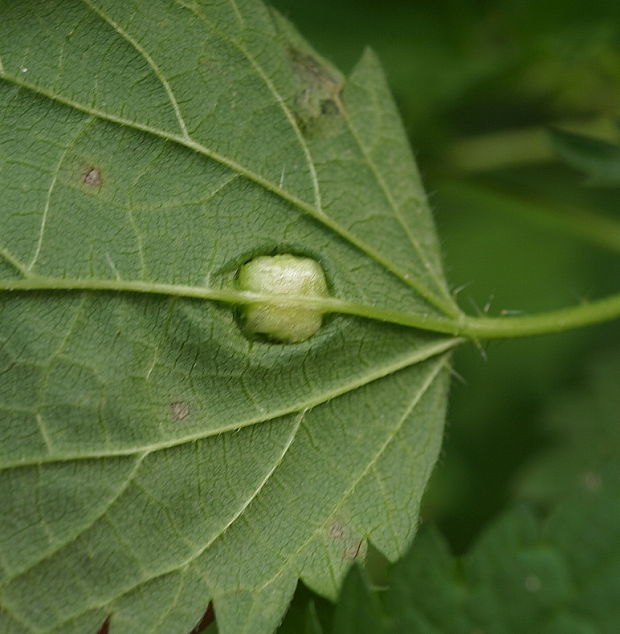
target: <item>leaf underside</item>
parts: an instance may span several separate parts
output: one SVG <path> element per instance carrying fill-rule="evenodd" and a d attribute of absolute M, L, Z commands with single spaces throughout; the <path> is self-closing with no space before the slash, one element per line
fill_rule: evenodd
<path fill-rule="evenodd" d="M 325 596 L 334 597 L 351 560 L 363 557 L 368 539 L 392 559 L 401 554 L 415 532 L 419 502 L 440 446 L 449 373 L 447 354 L 455 340 L 357 317 L 332 314 L 313 338 L 291 346 L 249 339 L 239 326 L 234 306 L 177 297 L 90 291 L 54 292 L 54 279 L 131 281 L 228 289 L 238 267 L 254 255 L 291 252 L 320 260 L 336 298 L 423 315 L 437 315 L 454 305 L 444 280 L 428 206 L 380 67 L 368 52 L 347 80 L 314 53 L 282 18 L 254 0 L 203 1 L 0 0 L 0 282 L 38 279 L 41 291 L 2 293 L 0 307 L 0 631 L 94 633 L 109 615 L 111 633 L 187 633 L 212 599 L 221 633 L 270 632 L 276 627 L 299 578 Z"/>
<path fill-rule="evenodd" d="M 620 624 L 620 611 L 617 599 L 620 588 L 620 513 L 620 472 L 617 460 L 598 471 L 599 480 L 596 487 L 585 485 L 564 500 L 545 521 L 541 522 L 525 508 L 511 510 L 490 527 L 471 551 L 459 560 L 452 556 L 445 541 L 435 531 L 425 531 L 416 541 L 412 549 L 390 572 L 387 589 L 380 593 L 373 593 L 357 569 L 349 573 L 336 609 L 333 628 L 328 631 L 334 634 L 364 633 L 373 634 L 460 634 L 464 632 L 491 632 L 501 634 L 517 632 L 536 632 L 542 634 L 615 634 Z"/>
<path fill-rule="evenodd" d="M 620 629 L 620 496 L 620 433 L 618 429 L 620 358 L 616 347 L 594 358 L 585 389 L 573 389 L 552 399 L 548 419 L 554 442 L 526 467 L 520 483 L 520 496 L 551 508 L 543 522 L 521 502 L 493 523 L 466 555 L 456 559 L 450 552 L 448 544 L 435 530 L 426 530 L 417 538 L 409 552 L 392 567 L 380 591 L 371 591 L 363 575 L 356 568 L 349 572 L 338 601 L 332 627 L 324 631 L 335 634 L 362 633 L 383 634 L 458 634 L 469 632 L 564 634 L 616 634 Z M 281 634 L 295 631 L 287 621 L 280 627 Z"/>

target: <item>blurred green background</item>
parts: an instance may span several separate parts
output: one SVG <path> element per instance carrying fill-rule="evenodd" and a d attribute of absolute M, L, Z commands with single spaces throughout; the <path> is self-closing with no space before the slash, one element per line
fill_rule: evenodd
<path fill-rule="evenodd" d="M 367 44 L 377 52 L 385 67 L 430 196 L 443 248 L 448 278 L 459 294 L 460 305 L 469 312 L 534 311 L 556 308 L 620 290 L 620 243 L 609 238 L 605 223 L 612 218 L 620 222 L 619 190 L 583 187 L 583 177 L 554 158 L 544 132 L 545 126 L 556 125 L 612 138 L 616 131 L 612 123 L 620 110 L 620 3 L 591 0 L 501 1 L 313 0 L 273 0 L 272 4 L 291 20 L 319 52 L 348 74 Z M 528 460 L 556 442 L 543 427 L 549 400 L 553 395 L 582 385 L 588 360 L 620 339 L 618 323 L 560 335 L 466 347 L 458 352 L 444 450 L 426 498 L 424 520 L 437 522 L 457 553 L 465 549 L 482 528 L 515 498 L 517 477 Z"/>

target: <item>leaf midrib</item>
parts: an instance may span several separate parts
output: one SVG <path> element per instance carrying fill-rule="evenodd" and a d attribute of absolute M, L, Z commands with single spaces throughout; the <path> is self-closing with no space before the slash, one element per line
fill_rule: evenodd
<path fill-rule="evenodd" d="M 0 248 L 0 256 L 22 273 L 23 279 L 0 278 L 0 291 L 42 291 L 46 292 L 63 291 L 81 291 L 149 294 L 216 301 L 236 305 L 259 303 L 296 306 L 327 313 L 342 313 L 384 322 L 447 334 L 457 335 L 463 323 L 461 319 L 438 316 L 428 313 L 413 313 L 332 297 L 319 297 L 270 294 L 239 290 L 232 286 L 220 288 L 214 287 L 163 283 L 139 280 L 128 280 L 118 277 L 114 279 L 104 278 L 62 278 L 48 277 L 32 274 L 9 252 Z"/>

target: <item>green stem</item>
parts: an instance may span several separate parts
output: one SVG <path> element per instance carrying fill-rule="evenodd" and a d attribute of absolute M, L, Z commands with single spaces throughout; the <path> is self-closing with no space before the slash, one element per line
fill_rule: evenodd
<path fill-rule="evenodd" d="M 459 334 L 475 339 L 512 338 L 556 333 L 596 324 L 620 318 L 620 293 L 606 298 L 579 305 L 557 310 L 525 316 L 511 316 L 496 318 L 481 318 L 467 317 L 465 326 Z"/>
<path fill-rule="evenodd" d="M 184 285 L 176 285 L 139 281 L 92 279 L 68 279 L 31 276 L 26 278 L 10 281 L 0 279 L 0 291 L 9 292 L 37 291 L 42 292 L 77 291 L 130 292 L 201 299 L 235 304 L 270 303 L 300 305 L 326 312 L 342 313 L 435 332 L 474 339 L 512 338 L 555 333 L 620 318 L 620 294 L 596 301 L 562 309 L 528 316 L 484 317 L 474 317 L 463 314 L 453 319 L 432 314 L 413 314 L 332 298 L 317 298 L 270 295 L 260 294 L 229 288 L 218 289 Z"/>
<path fill-rule="evenodd" d="M 408 314 L 369 306 L 363 306 L 342 302 L 331 309 L 335 312 L 348 313 L 421 329 L 478 340 L 487 339 L 514 338 L 557 333 L 620 318 L 620 293 L 600 300 L 552 311 L 530 315 L 495 317 L 474 317 L 464 314 L 458 320 L 441 317 Z"/>

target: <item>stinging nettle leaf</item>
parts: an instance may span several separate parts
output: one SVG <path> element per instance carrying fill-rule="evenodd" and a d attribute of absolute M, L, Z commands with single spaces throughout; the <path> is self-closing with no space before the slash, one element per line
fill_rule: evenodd
<path fill-rule="evenodd" d="M 620 409 L 620 394 L 617 387 L 617 382 L 620 375 L 620 349 L 611 346 L 602 354 L 596 355 L 591 363 L 586 365 L 587 380 L 582 388 L 563 392 L 552 398 L 545 419 L 545 427 L 552 444 L 528 463 L 519 479 L 519 494 L 538 503 L 549 504 L 576 487 L 596 490 L 602 485 L 601 470 L 606 464 L 615 460 L 620 453 L 620 427 L 617 422 Z"/>
<path fill-rule="evenodd" d="M 503 633 L 538 632 L 545 634 L 589 633 L 614 634 L 620 627 L 620 607 L 617 600 L 620 590 L 620 473 L 618 421 L 619 394 L 617 387 L 620 365 L 617 347 L 595 356 L 584 386 L 553 398 L 549 418 L 556 440 L 525 468 L 519 492 L 537 503 L 539 514 L 519 502 L 490 524 L 466 554 L 454 557 L 445 539 L 434 529 L 423 530 L 405 556 L 390 568 L 379 590 L 372 590 L 357 566 L 347 574 L 329 632 L 362 631 L 369 627 L 374 634 L 456 634 L 479 631 Z M 540 519 L 542 503 L 549 509 Z M 282 627 L 282 634 L 293 630 Z"/>
<path fill-rule="evenodd" d="M 620 623 L 620 610 L 616 599 L 620 588 L 620 471 L 617 459 L 607 463 L 599 472 L 599 486 L 574 488 L 543 522 L 525 507 L 517 507 L 509 510 L 486 530 L 470 552 L 459 558 L 452 555 L 447 544 L 437 531 L 427 530 L 420 535 L 409 552 L 390 569 L 385 589 L 373 593 L 358 570 L 352 569 L 346 578 L 330 631 L 335 634 L 346 631 L 342 623 L 353 624 L 351 631 L 371 631 L 377 634 L 459 634 L 463 632 L 540 632 L 544 634 L 615 633 Z"/>
<path fill-rule="evenodd" d="M 285 20 L 256 0 L 199 1 L 1 0 L 0 5 L 0 490 L 0 630 L 4 632 L 95 632 L 108 617 L 111 633 L 188 633 L 212 600 L 220 633 L 270 632 L 277 626 L 299 579 L 324 596 L 335 597 L 345 572 L 371 541 L 392 560 L 403 553 L 415 530 L 420 499 L 440 447 L 449 374 L 448 353 L 458 340 L 351 315 L 330 314 L 306 341 L 284 344 L 253 337 L 239 325 L 235 276 L 251 258 L 289 253 L 321 263 L 331 295 L 349 303 L 425 316 L 454 315 L 457 310 L 444 279 L 432 220 L 407 142 L 378 62 L 368 51 L 347 79 L 318 56 Z"/>

